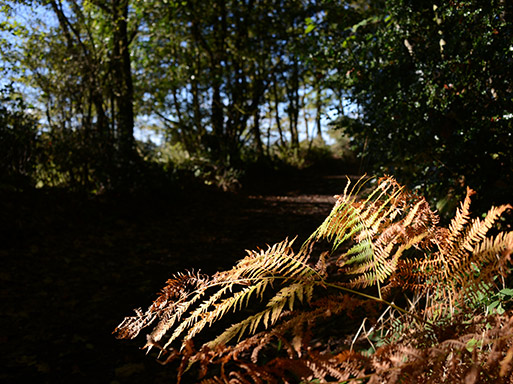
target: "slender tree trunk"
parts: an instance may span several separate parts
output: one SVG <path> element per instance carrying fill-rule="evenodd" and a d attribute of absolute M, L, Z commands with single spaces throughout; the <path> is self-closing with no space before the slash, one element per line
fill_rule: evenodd
<path fill-rule="evenodd" d="M 193 154 L 194 152 L 198 150 L 197 145 L 199 143 L 193 143 L 191 139 L 190 140 L 191 133 L 189 128 L 188 121 L 183 119 L 182 107 L 178 99 L 177 93 L 179 89 L 173 88 L 170 92 L 172 96 L 174 109 L 175 109 L 174 115 L 175 115 L 177 119 L 176 123 L 166 117 L 163 118 L 171 125 L 175 127 L 178 132 L 180 142 L 183 144 L 184 148 L 189 154 Z M 194 91 L 192 96 L 195 97 Z"/>
<path fill-rule="evenodd" d="M 223 104 L 221 98 L 221 94 L 220 89 L 221 85 L 219 81 L 215 81 L 213 87 L 213 91 L 211 113 L 211 117 L 212 123 L 213 133 L 216 137 L 220 138 L 224 137 L 224 117 Z"/>
<path fill-rule="evenodd" d="M 322 106 L 321 90 L 317 83 L 316 92 L 315 104 L 316 108 L 316 127 L 317 139 L 318 139 L 320 143 L 324 143 L 324 140 L 322 134 L 321 118 L 322 114 Z"/>
<path fill-rule="evenodd" d="M 305 139 L 308 144 L 309 142 L 309 148 L 311 144 L 309 130 L 309 115 L 306 108 L 303 108 L 303 115 L 305 127 L 305 135 L 306 135 Z M 312 136 L 312 140 L 313 142 L 313 138 Z"/>
<path fill-rule="evenodd" d="M 195 140 L 196 142 L 196 146 L 198 145 L 201 138 L 206 132 L 202 122 L 201 105 L 200 94 L 198 85 L 198 81 L 195 77 L 192 81 L 191 85 L 193 100 L 193 118 L 196 132 L 196 136 Z"/>
<path fill-rule="evenodd" d="M 300 98 L 299 91 L 299 67 L 298 62 L 296 57 L 294 60 L 292 71 L 292 83 L 289 89 L 289 113 L 291 140 L 291 146 L 294 148 L 299 148 L 299 135 L 298 131 L 299 113 Z"/>
<path fill-rule="evenodd" d="M 275 120 L 279 135 L 280 143 L 281 146 L 285 146 L 285 143 L 282 130 L 281 124 L 281 120 L 279 110 L 279 101 L 276 76 L 274 76 L 273 83 L 274 100 L 275 108 Z"/>
<path fill-rule="evenodd" d="M 210 148 L 211 154 L 215 160 L 227 161 L 229 149 L 231 146 L 231 139 L 227 134 L 224 121 L 224 105 L 222 101 L 221 92 L 224 71 L 222 64 L 225 54 L 226 14 L 226 9 L 224 0 L 218 0 L 213 5 L 216 10 L 217 17 L 221 19 L 220 22 L 215 23 L 213 28 L 214 40 L 213 51 L 211 57 L 211 68 L 213 77 L 212 86 L 212 97 L 211 116 L 213 136 L 212 138 L 214 147 Z"/>
<path fill-rule="evenodd" d="M 105 113 L 103 96 L 98 92 L 92 89 L 91 94 L 91 103 L 95 106 L 96 122 L 96 129 L 102 137 L 109 138 L 109 130 L 107 118 Z"/>
<path fill-rule="evenodd" d="M 263 146 L 261 137 L 260 122 L 260 109 L 257 107 L 255 110 L 253 117 L 254 119 L 253 132 L 254 130 L 254 136 L 258 158 L 261 158 L 263 155 Z"/>
<path fill-rule="evenodd" d="M 114 27 L 113 40 L 113 49 L 111 59 L 111 65 L 114 87 L 113 91 L 115 112 L 114 118 L 118 136 L 118 143 L 121 156 L 126 159 L 133 158 L 135 154 L 134 125 L 133 94 L 133 88 L 127 24 L 128 14 L 128 6 L 129 0 L 112 0 L 112 14 Z"/>

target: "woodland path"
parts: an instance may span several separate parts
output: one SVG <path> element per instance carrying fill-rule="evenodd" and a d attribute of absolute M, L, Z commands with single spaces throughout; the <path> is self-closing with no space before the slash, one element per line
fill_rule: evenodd
<path fill-rule="evenodd" d="M 174 374 L 170 368 L 161 366 L 139 349 L 145 343 L 141 337 L 133 341 L 117 341 L 111 333 L 124 317 L 133 314 L 133 308 L 148 307 L 167 279 L 176 272 L 194 269 L 209 273 L 226 268 L 245 255 L 244 249 L 253 249 L 297 236 L 299 244 L 310 235 L 330 211 L 335 200 L 332 195 L 342 192 L 346 183 L 345 173 L 333 169 L 299 172 L 293 175 L 257 176 L 240 193 L 230 194 L 204 190 L 169 196 L 138 198 L 81 198 L 63 193 L 44 194 L 35 192 L 3 199 L 1 205 L 0 279 L 1 285 L 1 358 L 0 383 L 29 383 L 172 383 Z"/>

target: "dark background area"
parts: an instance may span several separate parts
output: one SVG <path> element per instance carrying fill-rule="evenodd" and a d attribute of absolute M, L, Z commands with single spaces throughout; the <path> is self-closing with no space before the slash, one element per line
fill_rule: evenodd
<path fill-rule="evenodd" d="M 298 245 L 308 237 L 330 211 L 334 200 L 331 195 L 341 192 L 346 182 L 343 168 L 335 168 L 333 173 L 314 169 L 293 174 L 264 174 L 237 194 L 207 188 L 150 196 L 89 196 L 67 192 L 28 191 L 24 193 L 5 195 L 2 200 L 1 285 L 2 370 L 0 381 L 7 383 L 20 383 L 30 381 L 40 383 L 173 383 L 174 367 L 158 365 L 153 356 L 146 356 L 140 349 L 146 341 L 140 336 L 132 341 L 116 340 L 112 334 L 115 327 L 136 308 L 149 306 L 169 277 L 180 271 L 193 270 L 211 273 L 230 266 L 245 255 L 245 249 L 255 249 L 298 235 Z"/>

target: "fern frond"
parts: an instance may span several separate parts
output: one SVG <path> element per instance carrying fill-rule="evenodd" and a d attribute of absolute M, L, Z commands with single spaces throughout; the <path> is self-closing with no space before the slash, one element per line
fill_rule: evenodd
<path fill-rule="evenodd" d="M 471 200 L 470 198 L 475 192 L 469 188 L 467 188 L 466 196 L 464 200 L 460 205 L 460 206 L 457 210 L 455 217 L 451 221 L 449 227 L 449 231 L 450 235 L 446 243 L 450 245 L 458 243 L 456 241 L 460 236 L 465 226 L 468 222 L 470 217 L 470 206 Z"/>
<path fill-rule="evenodd" d="M 486 235 L 496 222 L 502 215 L 506 211 L 512 208 L 510 205 L 503 205 L 499 207 L 492 207 L 488 212 L 483 220 L 476 218 L 472 223 L 468 231 L 465 236 L 461 239 L 461 248 L 473 252 L 474 245 L 486 239 Z"/>
<path fill-rule="evenodd" d="M 184 306 L 188 307 L 192 302 L 188 300 L 190 296 L 189 289 L 192 288 L 198 292 L 202 292 L 208 284 L 209 277 L 191 272 L 177 274 L 167 281 L 167 285 L 162 289 L 161 293 L 144 314 L 140 309 L 136 311 L 137 316 L 125 318 L 121 324 L 115 329 L 116 337 L 121 338 L 132 339 L 136 337 L 142 329 L 149 326 L 158 318 L 164 318 L 172 323 L 180 318 L 179 314 Z M 156 341 L 160 340 L 159 336 L 167 331 L 166 327 L 160 324 L 155 328 L 160 330 L 161 333 L 157 332 L 153 335 L 152 339 Z M 174 312 L 174 315 L 169 315 Z"/>
<path fill-rule="evenodd" d="M 230 270 L 218 273 L 208 280 L 196 280 L 196 275 L 179 276 L 174 279 L 170 279 L 164 293 L 156 300 L 145 316 L 140 313 L 136 319 L 125 319 L 118 329 L 139 331 L 159 317 L 159 321 L 149 336 L 146 347 L 150 349 L 160 341 L 165 335 L 170 334 L 162 350 L 168 349 L 175 340 L 182 337 L 182 349 L 202 330 L 223 318 L 227 313 L 239 311 L 248 306 L 253 298 L 262 300 L 266 290 L 277 281 L 283 287 L 270 300 L 264 310 L 223 333 L 217 340 L 227 342 L 236 335 L 242 336 L 247 329 L 251 333 L 255 332 L 260 323 L 267 327 L 276 322 L 286 308 L 293 310 L 297 301 L 302 303 L 311 301 L 314 286 L 322 281 L 321 275 L 307 263 L 309 256 L 308 249 L 294 253 L 291 247 L 293 241 L 286 240 L 263 250 L 251 252 Z M 209 343 L 210 348 L 216 347 L 217 343 Z M 201 301 L 207 292 L 207 298 Z M 193 288 L 190 292 L 187 287 Z"/>
<path fill-rule="evenodd" d="M 240 339 L 247 329 L 250 334 L 255 334 L 258 325 L 263 324 L 265 328 L 276 323 L 283 312 L 286 305 L 291 312 L 294 308 L 294 304 L 296 296 L 301 302 L 305 299 L 310 302 L 315 283 L 306 284 L 299 282 L 284 287 L 270 299 L 264 310 L 254 315 L 248 317 L 242 321 L 231 326 L 215 339 L 206 345 L 211 349 L 219 345 L 227 344 L 231 340 L 236 337 Z"/>
<path fill-rule="evenodd" d="M 195 335 L 203 329 L 208 322 L 204 321 L 205 318 L 210 307 L 214 305 L 222 296 L 233 287 L 230 285 L 226 285 L 213 294 L 196 308 L 189 317 L 183 320 L 173 332 L 164 347 L 166 349 L 170 346 L 172 342 L 178 338 L 186 329 L 189 329 L 187 337 L 183 340 L 190 340 Z M 200 317 L 204 319 L 199 321 Z"/>
<path fill-rule="evenodd" d="M 399 260 L 404 251 L 420 241 L 424 236 L 419 236 L 412 241 L 412 242 L 396 247 L 396 242 L 392 241 L 384 248 L 375 249 L 373 254 L 374 258 L 366 263 L 360 265 L 356 268 L 348 272 L 351 274 L 361 274 L 358 278 L 351 280 L 351 286 L 364 288 L 376 284 L 382 284 L 396 271 Z"/>
<path fill-rule="evenodd" d="M 338 265 L 344 268 L 344 272 L 349 275 L 357 275 L 357 277 L 351 280 L 351 286 L 357 288 L 363 288 L 377 284 L 381 298 L 381 285 L 395 273 L 400 259 L 404 251 L 414 246 L 418 247 L 422 241 L 430 237 L 430 233 L 433 223 L 439 219 L 430 209 L 425 199 L 409 193 L 402 188 L 392 178 L 382 178 L 377 189 L 381 192 L 374 195 L 375 201 L 368 199 L 360 205 L 367 204 L 366 215 L 360 216 L 360 224 L 354 231 L 355 245 L 339 258 Z"/>
<path fill-rule="evenodd" d="M 331 212 L 328 216 L 315 232 L 311 235 L 307 242 L 315 241 L 324 238 L 333 243 L 333 249 L 337 248 L 345 241 L 366 229 L 372 226 L 372 222 L 368 223 L 371 225 L 363 226 L 366 221 L 372 214 L 375 210 L 373 206 L 367 207 L 368 203 L 378 194 L 383 195 L 384 191 L 376 189 L 368 196 L 367 200 L 360 202 L 356 202 L 357 196 L 354 195 L 355 190 L 359 191 L 361 187 L 367 181 L 363 178 L 358 181 L 349 194 L 347 192 L 350 183 L 349 180 L 343 196 L 339 196 Z"/>
<path fill-rule="evenodd" d="M 286 240 L 270 247 L 266 250 L 252 251 L 247 251 L 248 256 L 237 263 L 235 267 L 230 270 L 216 274 L 213 278 L 218 281 L 238 281 L 253 281 L 263 277 L 272 276 L 285 276 L 293 279 L 310 276 L 317 275 L 316 271 L 310 267 L 307 263 L 309 256 L 308 252 L 303 251 L 295 254 L 292 247 L 294 240 L 290 241 Z"/>
<path fill-rule="evenodd" d="M 251 251 L 232 268 L 209 277 L 191 273 L 174 275 L 146 313 L 136 309 L 136 316 L 126 318 L 115 330 L 119 338 L 133 338 L 144 328 L 158 322 L 147 338 L 146 348 L 159 347 L 161 357 L 167 362 L 180 358 L 179 377 L 193 364 L 200 362 L 201 380 L 212 363 L 219 366 L 219 376 L 211 382 L 245 383 L 250 382 L 289 382 L 289 377 L 341 381 L 359 378 L 377 382 L 415 381 L 419 378 L 430 380 L 435 376 L 426 375 L 425 365 L 432 372 L 445 372 L 450 380 L 475 372 L 455 364 L 475 335 L 480 335 L 480 343 L 503 352 L 490 360 L 502 374 L 509 374 L 513 358 L 513 338 L 502 333 L 501 326 L 513 331 L 513 315 L 509 316 L 507 324 L 495 324 L 490 330 L 468 316 L 475 310 L 479 297 L 491 290 L 497 275 L 506 276 L 513 251 L 513 232 L 488 233 L 510 206 L 493 207 L 483 219 L 470 219 L 471 189 L 448 227 L 440 229 L 438 215 L 430 209 L 425 199 L 406 190 L 390 177 L 383 177 L 364 199 L 359 196 L 366 180 L 361 179 L 355 184 L 348 183 L 329 215 L 296 253 L 292 247 L 294 240 L 286 240 L 263 249 Z M 374 345 L 375 353 L 368 357 L 341 346 L 329 354 L 313 331 L 334 323 L 329 317 L 363 315 L 368 319 L 377 318 L 372 331 L 387 339 L 388 344 L 381 347 Z M 196 349 L 194 343 L 202 333 L 237 311 L 242 318 Z M 392 293 L 415 293 L 419 298 L 406 309 L 394 304 Z M 448 337 L 441 329 L 451 333 L 450 323 L 456 319 L 465 319 L 458 325 L 468 330 L 466 336 Z M 331 242 L 332 252 L 323 252 L 313 261 L 320 240 Z M 377 286 L 378 296 L 361 289 Z M 376 304 L 385 305 L 386 310 L 375 314 Z M 479 359 L 481 351 L 472 350 L 473 358 Z M 420 340 L 427 349 L 419 349 L 416 343 Z M 480 369 L 488 369 L 481 359 Z M 258 364 L 265 358 L 267 365 Z M 175 342 L 180 348 L 171 347 Z"/>
<path fill-rule="evenodd" d="M 431 252 L 427 243 L 424 258 L 401 260 L 397 268 L 398 280 L 402 281 L 403 286 L 411 288 L 420 293 L 431 290 L 433 302 L 429 308 L 430 313 L 442 314 L 446 312 L 453 314 L 456 305 L 461 307 L 475 301 L 478 296 L 487 293 L 497 273 L 506 274 L 505 266 L 513 250 L 513 244 L 511 238 L 511 233 L 500 233 L 494 237 L 486 237 L 489 231 L 497 221 L 506 211 L 511 209 L 510 204 L 491 208 L 483 219 L 470 219 L 470 207 L 472 190 L 468 189 L 466 197 L 447 230 L 434 230 L 428 231 L 428 241 L 437 246 L 437 251 Z"/>

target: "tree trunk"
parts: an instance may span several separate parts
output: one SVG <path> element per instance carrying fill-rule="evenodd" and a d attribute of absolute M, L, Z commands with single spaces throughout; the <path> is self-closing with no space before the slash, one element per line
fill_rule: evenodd
<path fill-rule="evenodd" d="M 274 98 L 275 110 L 275 119 L 277 127 L 279 133 L 280 145 L 284 147 L 285 147 L 285 142 L 281 126 L 281 120 L 279 110 L 279 101 L 276 76 L 274 76 L 273 83 Z"/>
<path fill-rule="evenodd" d="M 322 127 L 321 123 L 322 109 L 323 105 L 322 100 L 321 88 L 318 81 L 317 83 L 316 81 L 316 96 L 315 100 L 316 114 L 316 127 L 317 139 L 320 143 L 324 143 L 324 140 L 322 134 Z"/>
<path fill-rule="evenodd" d="M 258 158 L 261 158 L 263 155 L 263 146 L 261 137 L 260 122 L 260 109 L 257 107 L 255 110 L 253 117 L 254 121 L 253 130 L 253 136 L 254 136 L 257 153 Z"/>
<path fill-rule="evenodd" d="M 135 155 L 135 142 L 133 134 L 134 128 L 133 88 L 128 33 L 127 27 L 128 11 L 128 0 L 113 0 L 111 9 L 114 27 L 113 40 L 113 49 L 111 59 L 111 67 L 113 78 L 114 118 L 117 135 L 119 152 L 123 159 L 132 159 Z"/>
<path fill-rule="evenodd" d="M 292 71 L 292 83 L 288 90 L 289 96 L 289 113 L 291 141 L 291 148 L 298 148 L 299 146 L 298 119 L 299 121 L 299 103 L 300 99 L 299 92 L 299 67 L 298 62 L 296 57 L 294 60 Z"/>
<path fill-rule="evenodd" d="M 212 85 L 212 97 L 211 116 L 213 139 L 213 147 L 208 149 L 210 149 L 213 160 L 227 161 L 229 149 L 231 146 L 231 139 L 226 132 L 224 120 L 224 106 L 221 95 L 222 80 L 224 72 L 222 62 L 224 61 L 225 51 L 226 27 L 226 8 L 224 0 L 218 0 L 213 4 L 216 17 L 221 20 L 213 25 L 213 36 L 214 40 L 213 47 L 213 51 L 211 55 Z"/>

